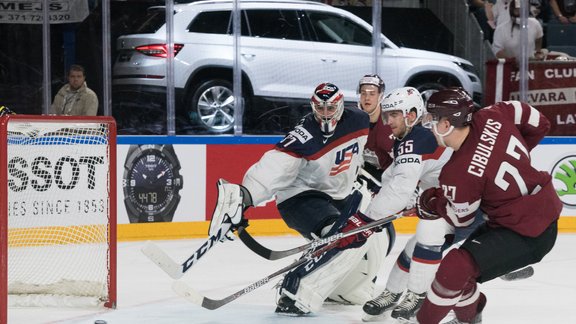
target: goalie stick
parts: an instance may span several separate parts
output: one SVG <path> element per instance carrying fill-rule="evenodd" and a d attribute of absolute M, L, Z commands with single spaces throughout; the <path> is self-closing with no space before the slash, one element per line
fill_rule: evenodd
<path fill-rule="evenodd" d="M 179 264 L 170 257 L 159 247 L 150 241 L 142 248 L 142 252 L 153 262 L 174 279 L 179 279 L 209 250 L 219 241 L 229 240 L 233 240 L 231 233 L 239 224 L 231 225 L 242 211 L 242 193 L 239 186 L 229 184 L 225 179 L 219 179 L 217 183 L 218 196 L 216 204 L 209 227 L 209 238 L 183 263 Z M 238 223 L 245 227 L 249 225 L 241 220 Z"/>
<path fill-rule="evenodd" d="M 316 248 L 322 245 L 331 243 L 339 240 L 342 238 L 357 234 L 365 230 L 383 226 L 403 216 L 399 214 L 396 214 L 367 224 L 344 233 L 339 233 L 323 238 L 318 239 L 297 247 L 291 249 L 280 251 L 275 251 L 263 246 L 258 242 L 247 232 L 245 227 L 241 226 L 237 229 L 237 234 L 241 241 L 251 250 L 263 258 L 270 260 L 277 260 L 297 253 Z"/>
<path fill-rule="evenodd" d="M 307 254 L 298 260 L 257 281 L 234 293 L 222 299 L 212 299 L 198 293 L 187 284 L 181 281 L 174 281 L 171 288 L 179 295 L 189 301 L 210 310 L 215 310 L 257 289 L 266 284 L 276 277 L 300 266 L 330 250 L 337 245 L 333 243 L 324 246 L 317 250 Z"/>
<path fill-rule="evenodd" d="M 304 245 L 291 249 L 283 251 L 275 251 L 263 246 L 252 237 L 251 234 L 246 231 L 246 226 L 238 225 L 237 235 L 248 248 L 263 258 L 270 260 L 276 260 L 323 245 L 329 243 L 333 242 L 342 238 L 362 232 L 364 230 L 374 227 L 382 226 L 400 217 L 399 215 L 394 215 L 355 229 L 346 233 L 338 233 L 328 237 L 315 240 Z M 381 186 L 381 182 L 376 179 L 367 171 L 363 168 L 360 169 L 360 174 L 377 186 Z M 360 191 L 361 194 L 366 198 L 365 193 Z"/>
<path fill-rule="evenodd" d="M 183 263 L 179 264 L 166 254 L 162 249 L 149 240 L 141 250 L 144 255 L 145 255 L 172 278 L 175 279 L 179 279 L 209 250 L 218 242 L 224 239 L 231 227 L 231 222 L 224 222 L 218 231 L 210 237 L 188 258 Z"/>

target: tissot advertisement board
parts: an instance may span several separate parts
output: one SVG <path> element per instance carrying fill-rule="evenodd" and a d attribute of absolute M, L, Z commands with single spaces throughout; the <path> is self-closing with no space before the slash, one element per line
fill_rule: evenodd
<path fill-rule="evenodd" d="M 171 222 L 202 222 L 210 219 L 216 203 L 217 197 L 216 182 L 220 177 L 232 183 L 241 183 L 245 172 L 253 164 L 268 150 L 274 147 L 270 144 L 159 144 L 118 145 L 118 190 L 118 223 Z M 547 138 L 531 152 L 534 165 L 539 169 L 547 171 L 552 175 L 555 188 L 564 205 L 561 216 L 576 216 L 576 137 L 559 137 Z M 247 215 L 248 219 L 280 219 L 274 201 L 270 201 L 266 205 L 248 209 Z"/>

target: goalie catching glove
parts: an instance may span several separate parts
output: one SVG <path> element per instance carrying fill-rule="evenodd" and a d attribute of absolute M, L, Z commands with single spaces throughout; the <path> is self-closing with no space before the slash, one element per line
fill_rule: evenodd
<path fill-rule="evenodd" d="M 226 224 L 230 224 L 230 228 L 226 234 L 222 236 L 221 241 L 227 240 L 234 240 L 231 232 L 241 226 L 246 227 L 248 226 L 248 221 L 243 216 L 244 211 L 249 207 L 253 205 L 251 196 L 248 190 L 243 186 L 229 183 L 223 179 L 219 179 L 217 183 L 218 193 L 218 197 L 216 207 L 211 220 L 209 230 L 209 236 L 216 235 L 220 229 Z"/>
<path fill-rule="evenodd" d="M 367 229 L 362 232 L 340 239 L 337 243 L 337 248 L 341 249 L 356 248 L 361 247 L 371 235 L 379 230 L 373 229 Z M 349 218 L 342 228 L 340 232 L 345 233 L 354 229 L 365 225 L 373 221 L 373 220 L 359 212 L 358 212 Z"/>

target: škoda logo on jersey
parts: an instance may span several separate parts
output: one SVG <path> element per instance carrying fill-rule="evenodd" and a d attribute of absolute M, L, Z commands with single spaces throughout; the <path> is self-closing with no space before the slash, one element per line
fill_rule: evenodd
<path fill-rule="evenodd" d="M 331 167 L 330 176 L 334 176 L 349 169 L 352 159 L 354 155 L 359 153 L 359 147 L 357 143 L 355 143 L 339 151 L 338 151 L 336 155 L 335 166 Z"/>

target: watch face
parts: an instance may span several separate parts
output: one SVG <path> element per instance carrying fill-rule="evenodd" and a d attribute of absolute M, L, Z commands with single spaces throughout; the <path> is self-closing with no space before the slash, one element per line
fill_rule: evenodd
<path fill-rule="evenodd" d="M 141 149 L 134 157 L 128 157 L 124 179 L 124 184 L 125 202 L 131 222 L 142 222 L 171 221 L 177 204 L 178 204 L 180 197 L 178 193 L 182 186 L 182 178 L 179 174 L 179 163 L 175 160 L 175 156 L 171 156 L 159 149 L 153 148 Z"/>

